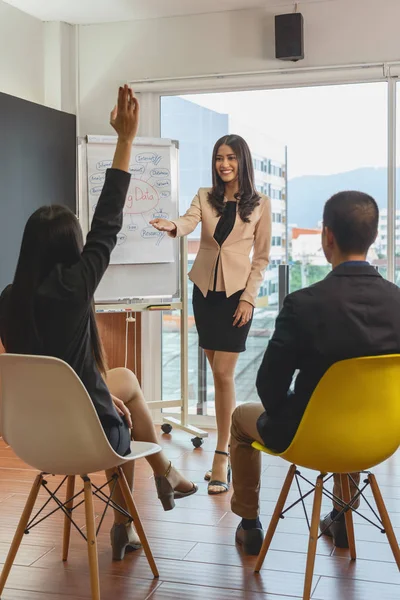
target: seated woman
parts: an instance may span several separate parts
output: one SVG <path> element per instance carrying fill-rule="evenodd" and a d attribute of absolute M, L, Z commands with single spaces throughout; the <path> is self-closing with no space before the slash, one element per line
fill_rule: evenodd
<path fill-rule="evenodd" d="M 84 247 L 82 232 L 76 216 L 67 208 L 55 205 L 42 207 L 32 214 L 26 225 L 13 284 L 5 289 L 0 298 L 0 337 L 7 352 L 54 356 L 67 362 L 76 372 L 88 391 L 110 444 L 116 452 L 124 456 L 130 452 L 131 433 L 134 440 L 158 443 L 151 417 L 136 377 L 131 371 L 123 368 L 107 370 L 95 319 L 93 299 L 94 293 L 106 269 L 123 221 L 123 208 L 130 181 L 129 167 L 132 145 L 138 127 L 139 105 L 131 90 L 126 86 L 119 89 L 118 104 L 111 113 L 111 124 L 119 135 L 112 167 L 107 171 L 104 186 L 95 211 L 90 231 Z M 165 510 L 173 509 L 176 499 L 191 495 L 197 491 L 197 486 L 183 478 L 162 451 L 146 458 L 154 472 L 158 495 Z M 115 522 L 111 531 L 111 541 L 114 559 L 121 560 L 126 551 L 140 547 L 139 539 L 130 522 L 126 523 L 126 518 L 115 510 Z M 123 465 L 125 475 L 132 490 L 134 462 Z M 112 498 L 126 510 L 126 505 L 118 486 Z"/>

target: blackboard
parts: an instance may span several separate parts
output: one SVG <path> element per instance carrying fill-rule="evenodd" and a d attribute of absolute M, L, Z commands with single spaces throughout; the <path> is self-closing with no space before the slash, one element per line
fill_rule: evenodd
<path fill-rule="evenodd" d="M 0 291 L 13 280 L 23 232 L 27 219 L 40 206 L 48 204 L 63 204 L 76 212 L 76 116 L 4 94 L 0 92 Z"/>

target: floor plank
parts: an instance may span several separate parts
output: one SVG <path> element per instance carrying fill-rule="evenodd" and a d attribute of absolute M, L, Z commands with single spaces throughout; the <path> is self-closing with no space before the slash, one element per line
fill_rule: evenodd
<path fill-rule="evenodd" d="M 188 585 L 173 584 L 163 582 L 155 591 L 151 596 L 151 600 L 175 600 L 179 597 L 179 600 L 252 600 L 289 600 L 287 595 L 283 596 L 272 594 L 266 594 L 255 592 L 247 592 L 231 590 L 232 589 L 223 590 L 216 588 Z"/>
<path fill-rule="evenodd" d="M 321 576 L 351 578 L 384 583 L 399 583 L 399 572 L 394 561 L 390 563 L 375 562 L 358 559 L 352 562 L 348 555 L 342 556 L 316 556 L 314 573 Z M 214 544 L 197 544 L 183 560 L 204 563 L 212 563 L 222 565 L 254 567 L 256 558 L 245 556 L 238 548 Z M 301 574 L 305 572 L 306 558 L 305 554 L 283 551 L 269 550 L 263 568 L 269 575 L 270 570 L 277 571 L 288 571 Z"/>
<path fill-rule="evenodd" d="M 109 535 L 113 514 L 106 515 L 98 540 L 99 562 L 101 577 L 102 600 L 177 600 L 285 600 L 302 597 L 308 538 L 308 531 L 301 505 L 296 506 L 279 524 L 261 573 L 256 576 L 253 571 L 255 558 L 246 556 L 235 545 L 235 529 L 240 519 L 229 511 L 232 492 L 214 497 L 208 496 L 204 473 L 212 463 L 214 436 L 213 432 L 203 448 L 192 450 L 189 435 L 174 431 L 172 436 L 162 436 L 161 443 L 177 467 L 200 486 L 198 494 L 179 501 L 173 511 L 163 512 L 156 495 L 152 473 L 146 461 L 139 461 L 135 473 L 135 499 L 160 572 L 160 580 L 154 580 L 142 549 L 130 554 L 121 562 L 112 562 Z M 90 596 L 86 545 L 77 532 L 72 530 L 69 559 L 66 564 L 61 561 L 63 518 L 59 512 L 25 535 L 1 600 L 88 600 Z M 323 538 L 318 541 L 312 599 L 318 600 L 394 600 L 400 598 L 400 577 L 385 536 L 356 515 L 355 524 L 358 559 L 350 562 L 347 551 L 334 548 L 331 539 Z M 6 444 L 0 439 L 0 564 L 4 561 L 36 472 L 17 458 Z M 400 453 L 376 469 L 376 474 L 397 535 L 400 540 Z M 261 518 L 266 528 L 288 468 L 281 459 L 265 455 L 263 462 L 261 501 Z M 84 509 L 82 505 L 74 512 L 78 525 L 85 532 Z M 47 477 L 52 490 L 62 479 L 58 477 Z M 100 473 L 92 477 L 98 486 L 105 482 L 104 475 Z M 96 499 L 95 509 L 99 523 L 103 505 Z M 37 507 L 49 496 L 43 488 L 39 495 Z M 296 502 L 297 493 L 294 488 L 289 494 L 288 503 Z M 329 499 L 324 498 L 322 510 L 328 512 L 331 506 Z M 311 495 L 305 501 L 308 511 L 313 503 Z M 303 474 L 313 480 L 316 474 L 305 470 Z M 366 495 L 372 504 L 371 490 L 367 487 Z M 359 510 L 367 516 L 365 501 Z"/>
<path fill-rule="evenodd" d="M 321 577 L 312 596 L 313 600 L 399 600 L 399 586 L 382 583 L 373 583 L 366 581 L 353 580 Z"/>

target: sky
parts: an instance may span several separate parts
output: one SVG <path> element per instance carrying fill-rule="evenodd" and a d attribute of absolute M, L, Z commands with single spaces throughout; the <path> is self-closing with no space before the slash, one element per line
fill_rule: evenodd
<path fill-rule="evenodd" d="M 348 171 L 362 167 L 385 167 L 387 162 L 387 83 L 372 83 L 240 92 L 188 95 L 184 97 L 205 107 L 228 114 L 235 120 L 248 124 L 251 129 L 258 128 L 270 139 L 288 147 L 288 174 L 289 178 L 305 175 L 327 175 Z M 400 116 L 400 102 L 398 104 Z"/>

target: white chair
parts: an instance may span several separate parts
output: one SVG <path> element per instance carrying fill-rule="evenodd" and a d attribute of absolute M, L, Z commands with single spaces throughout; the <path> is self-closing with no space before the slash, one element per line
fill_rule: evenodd
<path fill-rule="evenodd" d="M 0 596 L 4 588 L 24 533 L 31 527 L 30 517 L 39 492 L 42 486 L 46 488 L 50 495 L 56 502 L 64 514 L 63 560 L 67 560 L 74 499 L 83 493 L 84 497 L 92 599 L 100 600 L 100 594 L 96 532 L 93 502 L 93 494 L 105 503 L 105 510 L 110 506 L 118 509 L 133 520 L 154 577 L 158 577 L 158 572 L 130 490 L 121 467 L 125 463 L 159 452 L 161 448 L 154 443 L 131 442 L 131 454 L 123 457 L 117 454 L 110 446 L 88 393 L 79 378 L 69 365 L 56 358 L 37 356 L 2 354 L 0 358 L 0 414 L 1 434 L 19 458 L 29 465 L 40 471 L 33 484 L 0 577 Z M 113 470 L 114 485 L 119 485 L 130 514 L 113 503 L 112 499 L 102 491 L 106 486 L 97 487 L 87 475 L 108 469 Z M 67 485 L 66 501 L 62 502 L 48 489 L 44 474 L 63 475 Z M 75 495 L 75 475 L 80 475 L 84 483 L 82 491 Z"/>

